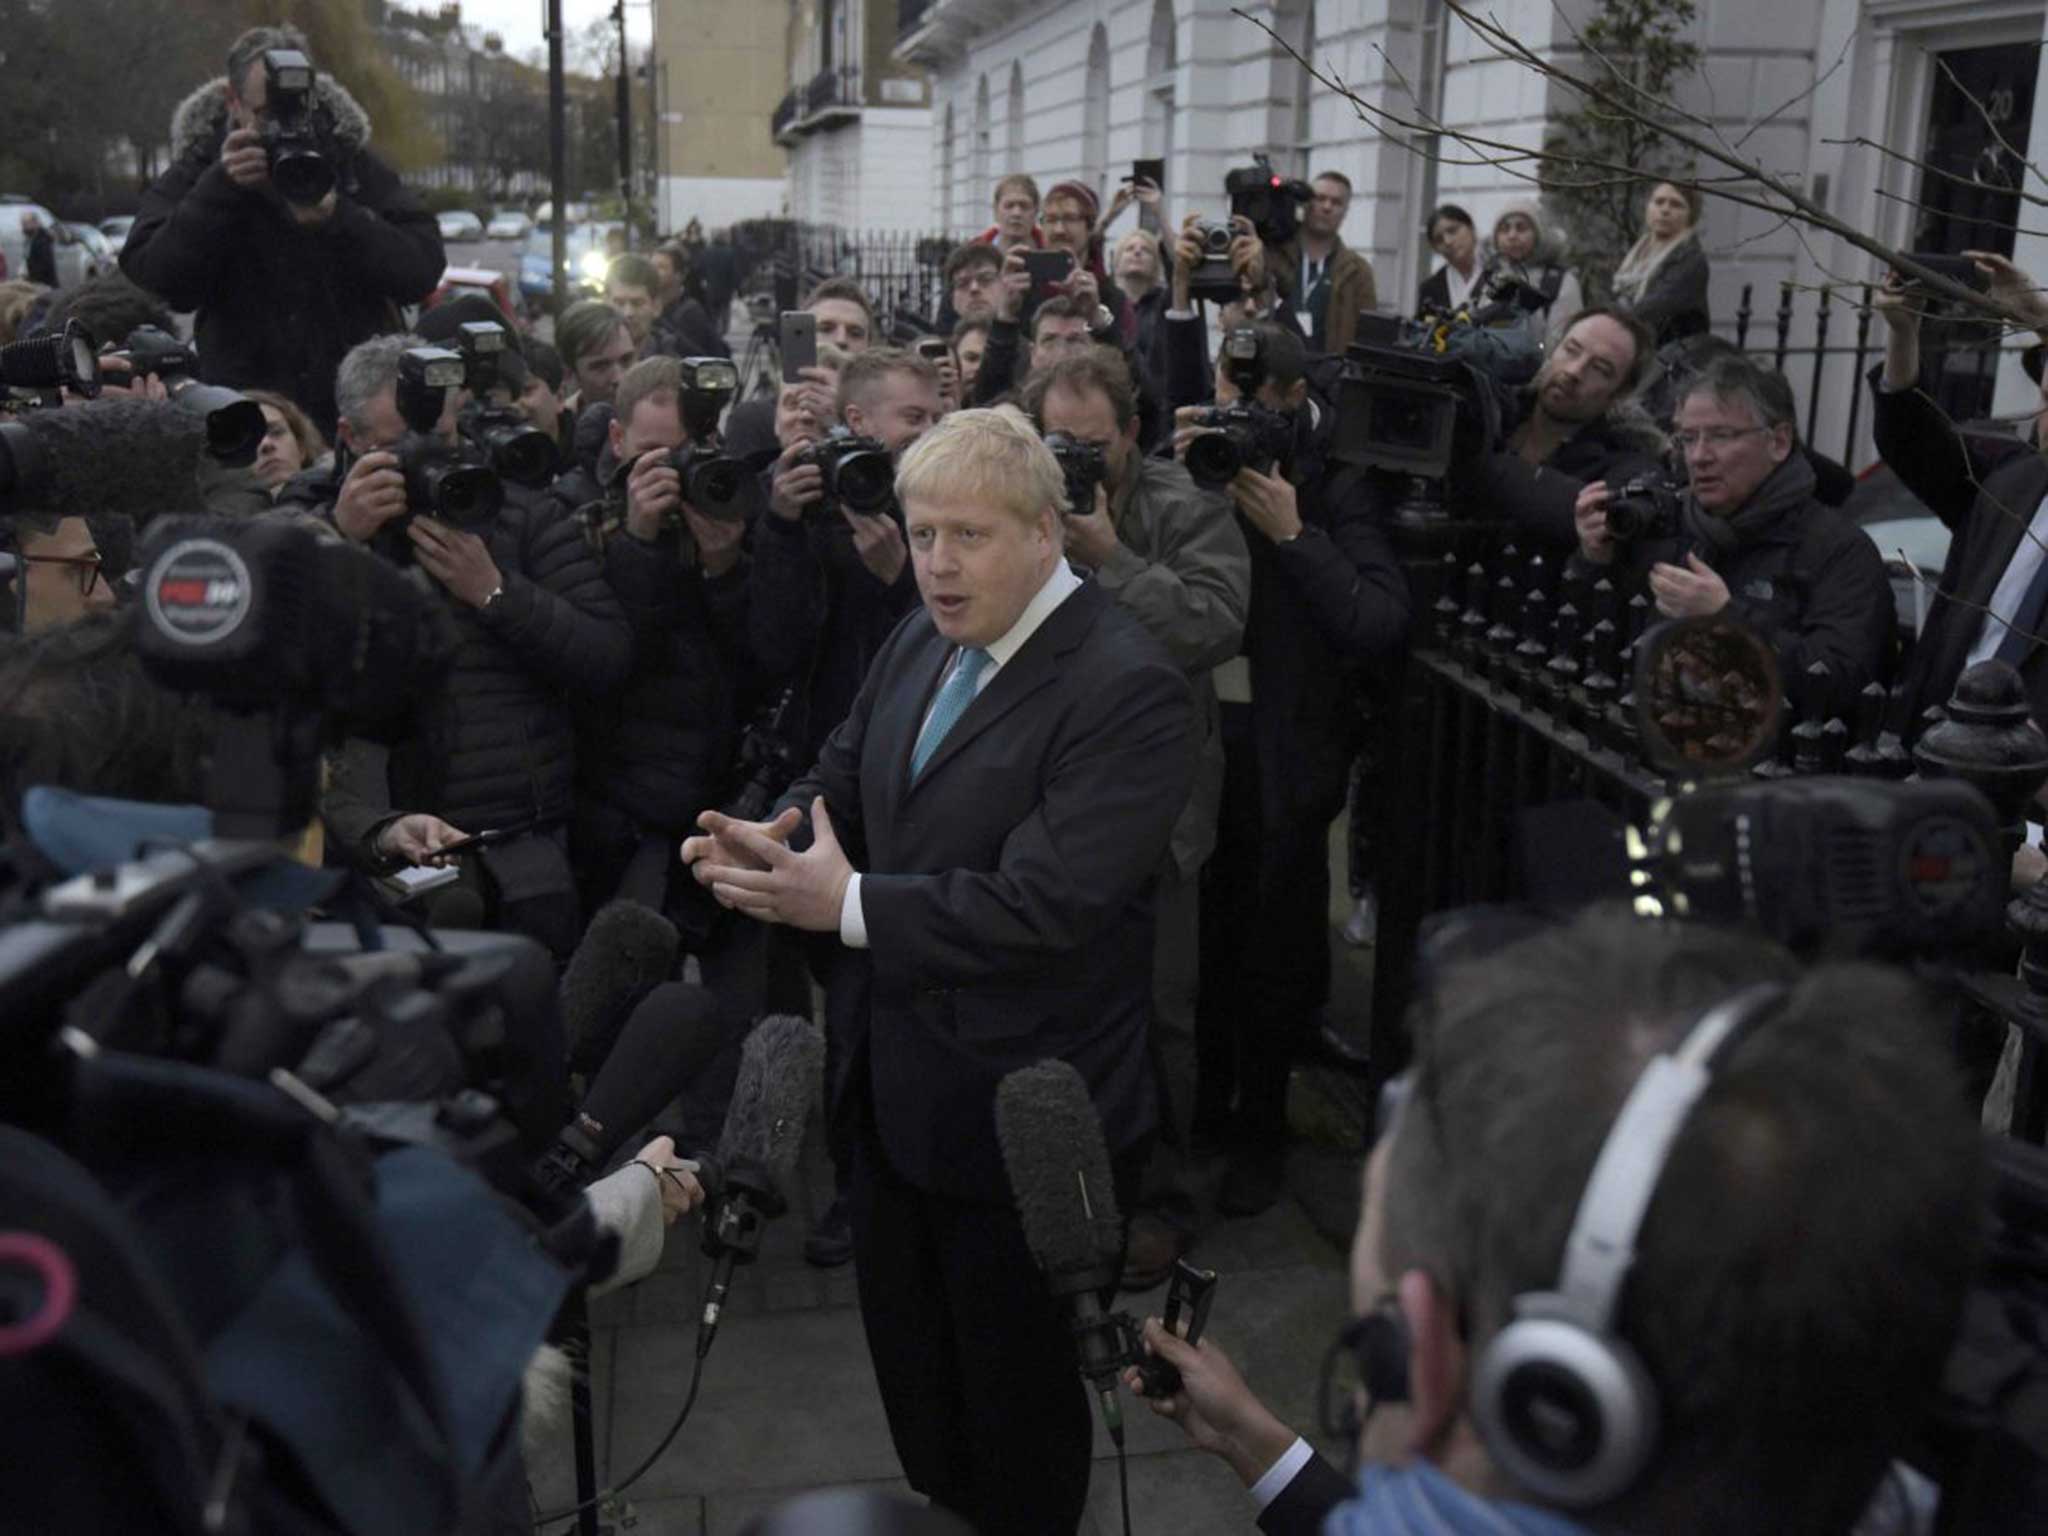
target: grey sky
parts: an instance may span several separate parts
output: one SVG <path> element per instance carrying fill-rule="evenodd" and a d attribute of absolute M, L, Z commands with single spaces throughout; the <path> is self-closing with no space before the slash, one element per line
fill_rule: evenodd
<path fill-rule="evenodd" d="M 503 36 L 508 54 L 523 59 L 529 52 L 544 49 L 544 0 L 463 0 L 462 11 L 464 22 L 485 31 L 496 31 Z M 587 26 L 590 22 L 608 16 L 612 8 L 609 0 L 563 0 L 564 28 L 573 33 Z M 652 7 L 643 1 L 627 0 L 626 13 L 630 40 L 637 45 L 646 43 L 651 39 Z M 434 0 L 413 0 L 415 9 L 434 9 Z"/>

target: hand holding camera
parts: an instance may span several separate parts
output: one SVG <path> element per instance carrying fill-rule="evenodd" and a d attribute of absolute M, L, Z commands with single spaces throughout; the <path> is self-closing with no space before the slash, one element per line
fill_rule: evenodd
<path fill-rule="evenodd" d="M 788 521 L 800 521 L 809 507 L 821 501 L 824 493 L 823 468 L 807 456 L 812 442 L 808 439 L 799 439 L 789 445 L 777 459 L 772 476 L 770 506 L 771 513 Z"/>
<path fill-rule="evenodd" d="M 626 528 L 631 537 L 652 544 L 659 539 L 665 522 L 683 506 L 680 476 L 665 451 L 652 451 L 642 455 L 630 471 L 627 482 Z"/>
<path fill-rule="evenodd" d="M 405 514 L 407 505 L 405 481 L 397 455 L 382 450 L 365 454 L 353 464 L 343 482 L 333 513 L 337 529 L 353 543 L 368 543 L 387 524 Z"/>
<path fill-rule="evenodd" d="M 270 164 L 269 151 L 259 130 L 251 127 L 233 129 L 222 143 L 221 166 L 231 182 L 244 190 L 257 191 L 268 186 L 270 179 Z"/>
<path fill-rule="evenodd" d="M 1295 488 L 1273 465 L 1268 473 L 1247 466 L 1239 470 L 1227 487 L 1233 501 L 1251 524 L 1276 544 L 1291 542 L 1303 529 Z"/>
<path fill-rule="evenodd" d="M 1246 295 L 1257 295 L 1266 291 L 1268 284 L 1264 247 L 1250 219 L 1243 216 L 1233 216 L 1230 226 L 1232 235 L 1228 251 L 1231 268 L 1237 277 L 1239 288 Z"/>
<path fill-rule="evenodd" d="M 998 289 L 997 312 L 999 318 L 1014 323 L 1020 319 L 1025 302 L 1034 284 L 1034 277 L 1026 265 L 1024 248 L 1013 248 L 1005 256 Z"/>
<path fill-rule="evenodd" d="M 1593 481 L 1584 486 L 1575 501 L 1574 518 L 1581 556 L 1590 563 L 1603 566 L 1611 564 L 1615 557 L 1615 541 L 1608 527 L 1606 509 L 1613 493 L 1604 481 Z"/>
<path fill-rule="evenodd" d="M 426 516 L 414 516 L 406 530 L 418 563 L 457 600 L 479 610 L 487 606 L 493 597 L 502 591 L 503 577 L 483 540 L 477 535 Z"/>

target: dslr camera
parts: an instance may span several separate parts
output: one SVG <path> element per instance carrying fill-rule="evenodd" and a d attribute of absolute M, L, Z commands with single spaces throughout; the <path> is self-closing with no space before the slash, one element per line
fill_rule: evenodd
<path fill-rule="evenodd" d="M 823 498 L 810 509 L 813 516 L 829 519 L 839 509 L 867 516 L 885 515 L 894 498 L 895 463 L 886 447 L 878 440 L 853 434 L 843 427 L 836 427 L 793 462 L 793 466 L 816 465 L 823 474 Z"/>
<path fill-rule="evenodd" d="M 393 535 L 384 548 L 402 562 L 409 562 L 411 545 L 402 535 L 411 514 L 426 514 L 453 525 L 472 530 L 489 523 L 503 506 L 503 487 L 499 475 L 466 443 L 450 445 L 435 434 L 450 390 L 464 386 L 466 368 L 461 354 L 442 348 L 421 346 L 407 349 L 400 357 L 396 406 L 409 431 L 390 451 L 398 458 L 405 483 L 408 517 L 395 520 L 382 531 Z"/>
<path fill-rule="evenodd" d="M 198 357 L 191 347 L 158 327 L 144 325 L 131 332 L 118 356 L 128 362 L 132 378 L 154 376 L 164 384 L 168 397 L 182 409 L 205 418 L 208 454 L 219 463 L 240 468 L 252 464 L 267 430 L 261 407 L 235 390 L 197 382 L 193 376 Z"/>
<path fill-rule="evenodd" d="M 1661 473 L 1654 472 L 1633 477 L 1615 489 L 1606 507 L 1608 532 L 1617 544 L 1628 545 L 1676 536 L 1679 532 L 1683 489 Z"/>
<path fill-rule="evenodd" d="M 272 49 L 262 55 L 266 86 L 266 113 L 261 135 L 269 157 L 270 178 L 282 199 L 296 206 L 307 207 L 319 204 L 337 184 L 336 161 L 328 125 L 320 119 L 314 101 L 316 71 L 303 53 L 292 49 Z"/>
<path fill-rule="evenodd" d="M 1220 303 L 1231 303 L 1242 297 L 1239 281 L 1230 259 L 1230 249 L 1236 234 L 1228 223 L 1204 220 L 1195 226 L 1195 235 L 1201 249 L 1201 258 L 1190 272 L 1190 297 Z"/>
<path fill-rule="evenodd" d="M 1198 483 L 1215 489 L 1225 486 L 1244 468 L 1270 475 L 1291 453 L 1296 435 L 1293 417 L 1249 402 L 1241 402 L 1230 406 L 1209 408 L 1197 414 L 1193 424 L 1210 430 L 1188 441 L 1183 461 L 1190 476 Z"/>
<path fill-rule="evenodd" d="M 1107 484 L 1109 471 L 1106 456 L 1100 446 L 1078 440 L 1067 433 L 1055 431 L 1044 435 L 1045 444 L 1053 453 L 1063 473 L 1070 514 L 1086 515 L 1094 510 L 1096 489 Z"/>
<path fill-rule="evenodd" d="M 681 479 L 683 499 L 702 513 L 714 516 L 739 515 L 734 509 L 746 480 L 742 465 L 722 451 L 717 424 L 738 390 L 738 371 L 731 361 L 710 356 L 680 359 L 681 381 L 678 397 L 679 412 L 691 441 L 671 451 L 669 461 Z"/>
<path fill-rule="evenodd" d="M 500 363 L 508 341 L 504 326 L 495 322 L 468 322 L 459 327 L 458 342 L 464 370 L 463 385 L 471 397 L 459 413 L 457 430 L 503 480 L 534 488 L 544 488 L 554 476 L 556 445 L 547 435 L 531 425 L 515 407 L 492 398 L 492 390 L 509 386 Z"/>

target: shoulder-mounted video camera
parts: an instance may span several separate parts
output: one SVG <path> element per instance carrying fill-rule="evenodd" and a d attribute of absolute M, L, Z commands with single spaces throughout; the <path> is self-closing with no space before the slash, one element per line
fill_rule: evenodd
<path fill-rule="evenodd" d="M 838 426 L 793 461 L 794 466 L 814 465 L 822 471 L 823 497 L 809 508 L 812 516 L 832 522 L 838 520 L 832 515 L 841 509 L 863 516 L 885 516 L 894 499 L 895 464 L 887 448 L 876 439 L 854 434 Z"/>
<path fill-rule="evenodd" d="M 1428 322 L 1406 323 L 1383 316 L 1361 315 L 1357 338 L 1345 353 L 1329 456 L 1335 461 L 1441 482 L 1459 458 L 1488 451 L 1499 441 L 1511 393 L 1534 377 L 1541 363 L 1541 340 L 1525 311 L 1511 301 L 1499 309 Z"/>
<path fill-rule="evenodd" d="M 1293 239 L 1298 229 L 1301 208 L 1313 198 L 1313 190 L 1306 181 L 1279 176 L 1265 155 L 1255 155 L 1253 166 L 1229 171 L 1224 181 L 1232 215 L 1249 218 L 1260 239 L 1269 245 L 1282 246 Z"/>
<path fill-rule="evenodd" d="M 336 154 L 331 130 L 315 100 L 316 71 L 302 51 L 273 48 L 262 55 L 266 89 L 265 114 L 261 134 L 268 156 L 271 183 L 286 202 L 303 207 L 318 205 L 335 187 L 337 180 Z"/>

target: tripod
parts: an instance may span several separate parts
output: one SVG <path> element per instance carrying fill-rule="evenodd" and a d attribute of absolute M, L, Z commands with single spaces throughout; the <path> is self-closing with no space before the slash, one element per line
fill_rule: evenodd
<path fill-rule="evenodd" d="M 782 374 L 778 326 L 774 316 L 756 319 L 739 371 L 742 394 L 749 396 L 772 394 L 779 388 Z"/>

